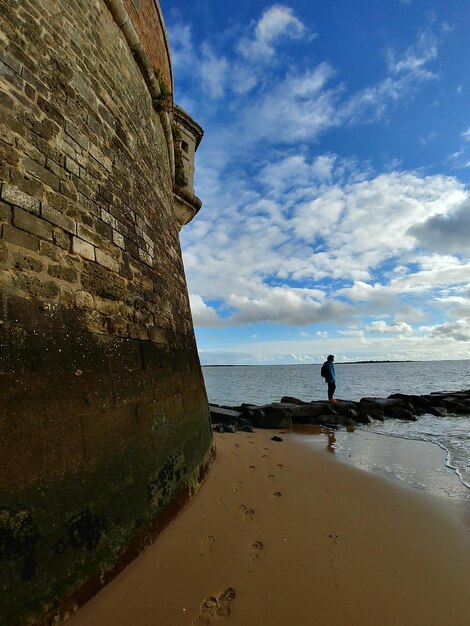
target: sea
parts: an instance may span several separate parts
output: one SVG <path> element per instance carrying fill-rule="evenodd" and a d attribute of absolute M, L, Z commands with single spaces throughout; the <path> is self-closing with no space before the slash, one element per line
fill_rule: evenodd
<path fill-rule="evenodd" d="M 391 419 L 369 425 L 358 426 L 352 433 L 340 428 L 335 435 L 334 452 L 342 460 L 350 462 L 367 471 L 381 473 L 419 489 L 459 500 L 470 500 L 470 414 L 439 417 L 425 415 L 412 422 Z M 337 378 L 336 398 L 346 400 L 359 400 L 365 396 L 386 397 L 396 392 L 417 395 L 440 391 L 470 390 L 470 360 L 445 360 L 428 362 L 335 363 Z M 236 406 L 242 403 L 264 404 L 279 401 L 282 396 L 292 396 L 306 401 L 326 399 L 326 385 L 320 375 L 321 364 L 298 365 L 252 366 L 203 366 L 203 371 L 209 402 L 229 406 Z M 442 451 L 440 455 L 427 454 L 430 445 Z M 306 434 L 306 438 L 315 443 L 319 438 Z M 436 462 L 436 458 L 443 459 L 442 463 Z M 428 468 L 422 459 L 429 462 Z"/>

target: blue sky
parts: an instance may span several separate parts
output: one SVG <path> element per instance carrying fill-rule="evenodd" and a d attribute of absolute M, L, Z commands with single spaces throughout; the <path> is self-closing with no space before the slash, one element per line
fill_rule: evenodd
<path fill-rule="evenodd" d="M 306 0 L 272 4 L 263 0 L 203 0 L 199 2 L 161 0 L 172 50 L 176 101 L 204 127 L 205 135 L 196 156 L 196 192 L 204 202 L 200 214 L 182 230 L 181 239 L 200 356 L 203 364 L 245 363 L 276 364 L 321 362 L 331 352 L 340 360 L 470 358 L 470 37 L 470 9 L 467 1 L 413 0 L 313 2 Z"/>

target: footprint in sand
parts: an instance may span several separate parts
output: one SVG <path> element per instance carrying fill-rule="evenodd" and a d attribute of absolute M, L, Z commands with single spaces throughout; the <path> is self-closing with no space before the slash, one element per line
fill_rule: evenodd
<path fill-rule="evenodd" d="M 205 557 L 209 556 L 212 552 L 215 541 L 215 538 L 211 535 L 204 537 L 201 541 L 201 548 L 200 555 L 204 557 Z"/>
<path fill-rule="evenodd" d="M 266 478 L 269 482 L 273 482 L 275 480 L 275 476 L 272 474 L 268 474 L 266 477 Z"/>
<path fill-rule="evenodd" d="M 262 456 L 261 454 L 261 458 L 266 459 L 268 458 L 268 455 L 267 454 L 263 454 Z"/>
<path fill-rule="evenodd" d="M 240 444 L 238 443 L 233 444 L 235 445 L 235 447 L 239 448 L 240 446 Z"/>
<path fill-rule="evenodd" d="M 252 521 L 255 513 L 254 509 L 246 507 L 245 505 L 240 505 L 238 508 L 241 513 L 242 517 L 245 521 Z"/>
<path fill-rule="evenodd" d="M 231 587 L 227 587 L 216 596 L 210 596 L 204 599 L 200 606 L 200 614 L 191 622 L 191 626 L 207 626 L 215 620 L 222 617 L 228 617 L 230 614 L 230 604 L 235 599 L 236 595 L 235 589 Z"/>
<path fill-rule="evenodd" d="M 252 465 L 251 465 L 247 468 L 251 471 L 254 471 L 256 468 L 256 466 Z"/>
<path fill-rule="evenodd" d="M 255 569 L 256 560 L 257 560 L 260 554 L 264 547 L 263 543 L 261 541 L 257 541 L 250 545 L 250 551 L 248 557 L 251 562 L 251 566 L 250 567 L 249 572 L 253 572 Z"/>
<path fill-rule="evenodd" d="M 276 500 L 280 498 L 282 494 L 280 493 L 282 492 L 277 491 L 275 492 L 271 495 L 272 500 L 273 499 Z"/>
<path fill-rule="evenodd" d="M 284 465 L 282 464 L 278 464 L 275 466 L 279 469 L 283 469 L 284 467 Z"/>
<path fill-rule="evenodd" d="M 240 481 L 235 481 L 233 484 L 233 491 L 237 492 L 243 489 L 243 483 Z"/>
<path fill-rule="evenodd" d="M 228 617 L 230 614 L 230 606 L 231 602 L 235 599 L 236 595 L 235 590 L 231 587 L 229 587 L 224 590 L 218 594 L 217 601 L 218 599 L 218 604 L 217 617 Z"/>
<path fill-rule="evenodd" d="M 330 534 L 329 537 L 332 541 L 333 543 L 337 543 L 339 536 L 338 535 L 333 533 L 334 534 Z"/>

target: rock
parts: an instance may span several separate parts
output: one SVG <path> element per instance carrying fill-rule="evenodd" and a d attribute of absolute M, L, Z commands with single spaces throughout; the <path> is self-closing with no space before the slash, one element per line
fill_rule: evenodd
<path fill-rule="evenodd" d="M 301 405 L 309 404 L 309 403 L 299 399 L 292 397 L 287 396 L 283 396 L 280 401 L 282 403 L 294 404 Z"/>
<path fill-rule="evenodd" d="M 357 403 L 352 401 L 338 400 L 334 405 L 334 410 L 331 404 L 326 403 L 328 407 L 332 408 L 336 413 L 340 413 L 346 415 L 349 411 L 353 410 L 357 410 Z"/>
<path fill-rule="evenodd" d="M 326 403 L 322 403 L 318 405 L 307 404 L 305 405 L 288 405 L 288 409 L 293 423 L 311 423 L 312 418 L 315 421 L 320 415 L 331 414 L 335 414 L 335 411 Z"/>
<path fill-rule="evenodd" d="M 355 420 L 340 414 L 336 415 L 325 415 L 320 418 L 315 418 L 323 425 L 329 425 L 333 424 L 334 425 L 355 426 L 358 424 Z"/>
<path fill-rule="evenodd" d="M 372 402 L 361 398 L 358 408 L 360 417 L 364 419 L 370 417 L 377 420 L 384 421 L 384 411 L 382 406 L 378 403 Z"/>
<path fill-rule="evenodd" d="M 401 407 L 396 406 L 396 407 L 387 407 L 386 417 L 393 418 L 402 420 L 415 421 L 417 420 L 417 416 L 409 410 Z"/>
<path fill-rule="evenodd" d="M 231 433 L 233 434 L 237 432 L 238 428 L 236 424 L 230 423 L 232 424 L 228 424 L 218 423 L 213 428 L 214 432 L 225 433 L 223 432 Z"/>
<path fill-rule="evenodd" d="M 274 428 L 290 428 L 292 425 L 292 420 L 289 411 L 285 410 L 280 403 L 273 403 L 273 404 L 261 406 L 253 410 L 253 422 L 256 427 L 269 429 Z"/>
<path fill-rule="evenodd" d="M 445 408 L 449 413 L 460 414 L 470 414 L 470 408 L 464 404 L 453 399 L 444 398 L 442 401 Z"/>
<path fill-rule="evenodd" d="M 240 418 L 236 418 L 236 422 L 239 428 L 239 430 L 242 430 L 243 427 L 251 427 L 251 422 L 247 419 L 239 417 Z"/>
<path fill-rule="evenodd" d="M 396 393 L 389 396 L 390 399 L 400 399 L 405 402 L 411 403 L 414 407 L 422 409 L 426 411 L 429 407 L 431 403 L 426 397 L 422 396 L 401 394 L 400 393 Z"/>
<path fill-rule="evenodd" d="M 210 412 L 211 418 L 212 423 L 225 423 L 232 422 L 237 419 L 243 417 L 241 412 L 228 409 L 213 405 L 209 405 Z"/>
<path fill-rule="evenodd" d="M 441 417 L 447 414 L 447 410 L 443 407 L 438 408 L 433 406 L 430 406 L 426 411 L 426 413 L 436 416 Z"/>
<path fill-rule="evenodd" d="M 417 414 L 415 408 L 411 403 L 407 402 L 401 402 L 401 400 L 399 404 L 395 404 L 389 405 L 385 404 L 384 409 L 384 415 L 387 417 L 396 417 L 400 411 L 405 410 L 409 412 L 413 415 Z"/>
<path fill-rule="evenodd" d="M 272 437 L 271 436 L 271 440 L 278 442 L 282 442 L 283 440 L 283 438 L 279 436 L 276 435 Z"/>

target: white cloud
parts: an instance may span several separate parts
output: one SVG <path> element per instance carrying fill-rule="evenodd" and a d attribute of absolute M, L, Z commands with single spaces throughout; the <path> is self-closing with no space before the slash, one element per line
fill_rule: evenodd
<path fill-rule="evenodd" d="M 470 318 L 465 319 L 460 319 L 437 325 L 420 327 L 420 330 L 427 333 L 432 337 L 437 338 L 449 339 L 456 342 L 470 342 Z"/>
<path fill-rule="evenodd" d="M 208 44 L 203 44 L 202 49 L 202 55 L 198 69 L 202 80 L 211 98 L 219 98 L 223 96 L 225 91 L 225 85 L 229 68 L 229 63 L 225 57 L 217 55 Z"/>
<path fill-rule="evenodd" d="M 201 296 L 194 294 L 190 294 L 190 302 L 194 325 L 204 327 L 214 327 L 223 325 L 223 321 L 212 307 L 206 305 Z"/>
<path fill-rule="evenodd" d="M 336 157 L 335 155 L 319 155 L 314 161 L 312 165 L 312 173 L 315 178 L 321 181 L 328 181 L 332 178 L 334 165 L 335 165 Z"/>
<path fill-rule="evenodd" d="M 255 101 L 248 105 L 244 112 L 242 122 L 243 136 L 248 142 L 264 140 L 274 141 L 280 143 L 292 144 L 307 138 L 311 141 L 323 131 L 337 124 L 336 102 L 337 98 L 335 90 L 327 88 L 328 83 L 335 73 L 332 67 L 327 63 L 323 63 L 302 74 L 293 74 L 288 76 L 283 80 L 277 81 L 264 90 Z"/>
<path fill-rule="evenodd" d="M 387 58 L 388 66 L 391 72 L 396 75 L 406 73 L 410 73 L 418 78 L 435 78 L 435 75 L 425 68 L 426 64 L 436 59 L 438 52 L 438 43 L 436 37 L 428 31 L 419 34 L 415 42 L 405 50 L 403 54 L 398 58 L 396 52 L 389 50 Z"/>
<path fill-rule="evenodd" d="M 238 49 L 243 56 L 251 60 L 253 57 L 270 58 L 274 53 L 274 46 L 280 38 L 297 39 L 301 38 L 306 34 L 307 30 L 303 24 L 293 13 L 292 8 L 281 5 L 273 5 L 264 12 L 254 29 L 254 34 L 252 39 L 244 38 L 239 42 Z"/>
<path fill-rule="evenodd" d="M 431 141 L 432 141 L 438 137 L 438 133 L 435 131 L 430 131 L 428 134 L 420 138 L 420 143 L 424 146 Z"/>
<path fill-rule="evenodd" d="M 321 321 L 333 320 L 338 321 L 347 317 L 349 305 L 332 300 L 323 303 L 308 294 L 285 288 L 266 289 L 264 295 L 256 299 L 241 295 L 231 295 L 226 302 L 237 311 L 230 318 L 231 324 L 242 325 L 260 322 L 273 322 L 296 326 L 303 326 Z"/>
<path fill-rule="evenodd" d="M 193 45 L 191 29 L 190 25 L 178 22 L 171 25 L 168 29 L 169 38 L 171 42 L 171 53 L 173 69 L 175 73 L 179 71 L 184 71 L 192 64 L 195 52 Z"/>
<path fill-rule="evenodd" d="M 298 204 L 291 220 L 298 240 L 310 241 L 320 237 L 327 243 L 324 247 L 327 259 L 318 254 L 311 259 L 310 270 L 320 269 L 320 263 L 327 264 L 327 272 L 329 276 L 361 280 L 368 279 L 370 270 L 386 259 L 412 250 L 416 239 L 408 232 L 412 227 L 428 217 L 454 211 L 467 196 L 464 188 L 453 179 L 438 176 L 422 177 L 409 173 L 394 172 L 380 175 L 372 179 L 342 186 L 332 185 L 318 193 L 313 200 Z"/>
<path fill-rule="evenodd" d="M 420 244 L 425 246 L 432 251 L 454 253 L 470 253 L 470 199 L 466 199 L 461 204 L 456 207 L 449 207 L 450 210 L 446 213 L 433 216 L 421 223 L 413 226 L 409 229 L 409 233 L 418 239 Z"/>
<path fill-rule="evenodd" d="M 470 141 L 470 127 L 461 133 L 461 135 L 465 141 Z"/>
<path fill-rule="evenodd" d="M 413 332 L 413 330 L 411 326 L 405 322 L 396 323 L 391 325 L 387 324 L 384 320 L 378 320 L 373 322 L 367 326 L 367 331 L 375 333 L 394 333 L 409 334 Z"/>

